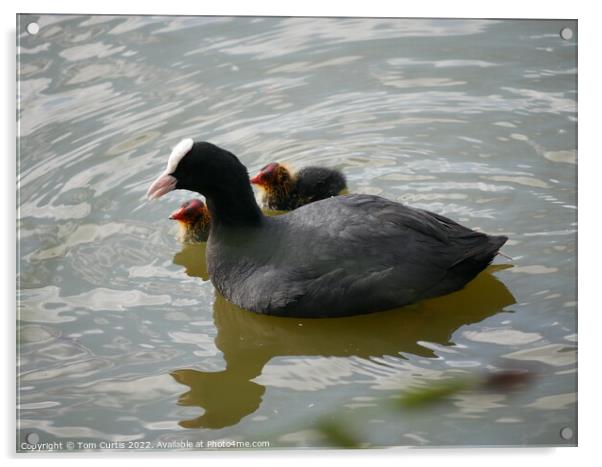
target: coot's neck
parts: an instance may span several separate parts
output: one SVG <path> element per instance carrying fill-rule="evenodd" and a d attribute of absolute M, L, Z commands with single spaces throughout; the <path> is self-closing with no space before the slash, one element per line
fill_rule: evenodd
<path fill-rule="evenodd" d="M 239 186 L 235 186 L 231 183 L 221 187 L 214 192 L 206 195 L 207 206 L 210 212 L 212 221 L 212 228 L 219 227 L 250 227 L 257 226 L 261 223 L 264 216 L 256 202 L 254 194 L 249 182 L 244 183 L 239 183 Z"/>

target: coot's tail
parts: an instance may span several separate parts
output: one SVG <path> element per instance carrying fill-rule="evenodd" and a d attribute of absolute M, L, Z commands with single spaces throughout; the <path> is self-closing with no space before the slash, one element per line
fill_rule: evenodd
<path fill-rule="evenodd" d="M 464 255 L 449 268 L 445 277 L 441 282 L 427 292 L 428 297 L 432 297 L 447 294 L 462 289 L 466 284 L 472 280 L 491 263 L 501 247 L 505 244 L 508 239 L 506 236 L 490 236 L 483 234 L 479 234 L 480 238 L 470 246 Z M 477 240 L 476 236 L 470 240 Z"/>
<path fill-rule="evenodd" d="M 504 236 L 491 236 L 487 235 L 487 242 L 482 242 L 469 251 L 466 257 L 458 261 L 454 266 L 454 267 L 458 266 L 467 261 L 475 263 L 475 265 L 479 264 L 483 264 L 482 269 L 489 265 L 493 259 L 498 253 L 500 248 L 507 242 L 508 237 Z"/>
<path fill-rule="evenodd" d="M 506 254 L 501 251 L 498 251 L 497 254 L 504 257 L 505 258 L 509 260 L 514 260 L 514 258 Z"/>

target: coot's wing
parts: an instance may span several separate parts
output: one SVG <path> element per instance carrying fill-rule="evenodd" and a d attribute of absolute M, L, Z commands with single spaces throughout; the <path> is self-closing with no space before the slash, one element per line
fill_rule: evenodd
<path fill-rule="evenodd" d="M 285 290 L 287 286 L 304 291 L 303 295 L 293 297 L 287 306 L 295 308 L 295 313 L 309 308 L 315 317 L 315 307 L 324 306 L 330 309 L 326 314 L 333 316 L 332 308 L 340 308 L 345 315 L 348 309 L 370 311 L 410 303 L 434 294 L 459 289 L 486 265 L 474 265 L 477 270 L 467 279 L 453 275 L 455 268 L 477 253 L 495 248 L 487 242 L 490 237 L 464 227 L 446 218 L 418 209 L 413 209 L 377 196 L 365 195 L 349 195 L 312 203 L 285 215 L 287 221 L 282 223 L 288 236 L 285 262 L 275 263 L 281 279 L 279 283 Z M 461 273 L 467 277 L 472 273 L 472 269 Z"/>

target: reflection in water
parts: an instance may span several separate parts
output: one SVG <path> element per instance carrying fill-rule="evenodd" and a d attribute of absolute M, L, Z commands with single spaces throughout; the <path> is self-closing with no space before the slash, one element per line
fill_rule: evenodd
<path fill-rule="evenodd" d="M 206 243 L 201 243 L 197 244 L 182 244 L 182 250 L 174 256 L 173 261 L 174 264 L 183 266 L 187 275 L 193 277 L 199 277 L 205 281 L 209 280 L 209 276 L 205 259 Z"/>
<path fill-rule="evenodd" d="M 515 303 L 514 297 L 506 287 L 491 274 L 498 266 L 492 266 L 459 292 L 398 309 L 353 317 L 324 319 L 305 319 L 274 317 L 249 312 L 230 303 L 217 294 L 214 304 L 214 322 L 217 329 L 216 346 L 222 351 L 227 368 L 219 372 L 207 372 L 190 369 L 178 369 L 171 374 L 179 383 L 189 386 L 190 390 L 181 396 L 178 403 L 187 406 L 198 406 L 205 410 L 199 418 L 179 422 L 181 426 L 187 428 L 220 428 L 238 423 L 242 418 L 258 410 L 265 387 L 251 380 L 261 375 L 264 367 L 272 358 L 283 356 L 315 356 L 360 357 L 364 358 L 388 356 L 400 357 L 401 352 L 426 357 L 436 357 L 433 351 L 419 344 L 424 341 L 450 346 L 453 332 L 462 326 L 480 321 Z M 176 257 L 186 266 L 189 276 L 194 269 L 183 258 L 192 259 L 186 246 Z M 205 278 L 207 269 L 199 266 Z"/>

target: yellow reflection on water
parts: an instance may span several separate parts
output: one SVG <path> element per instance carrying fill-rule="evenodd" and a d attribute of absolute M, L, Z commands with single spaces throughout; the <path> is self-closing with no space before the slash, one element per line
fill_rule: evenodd
<path fill-rule="evenodd" d="M 226 365 L 225 371 L 207 372 L 191 369 L 178 369 L 171 373 L 175 380 L 191 388 L 178 399 L 179 405 L 201 407 L 205 412 L 197 418 L 178 422 L 184 428 L 220 428 L 236 424 L 244 417 L 257 411 L 266 387 L 251 380 L 261 375 L 264 367 L 272 358 L 283 356 L 300 356 L 373 357 L 392 356 L 404 358 L 399 354 L 408 353 L 424 357 L 435 357 L 435 353 L 418 343 L 424 341 L 445 345 L 451 344 L 451 336 L 461 326 L 478 322 L 515 303 L 514 295 L 491 273 L 507 266 L 491 266 L 462 290 L 445 296 L 423 301 L 417 304 L 383 312 L 342 318 L 320 319 L 303 319 L 266 316 L 244 310 L 232 304 L 217 294 L 214 303 L 214 322 L 217 329 L 216 346 L 222 351 Z M 185 266 L 187 274 L 207 279 L 206 267 L 199 264 L 199 254 L 204 252 L 204 245 L 188 245 L 174 257 L 174 263 Z"/>
<path fill-rule="evenodd" d="M 186 274 L 192 277 L 199 277 L 206 281 L 209 280 L 205 256 L 207 242 L 197 244 L 184 244 L 181 251 L 176 254 L 173 259 L 173 263 L 184 267 Z"/>

